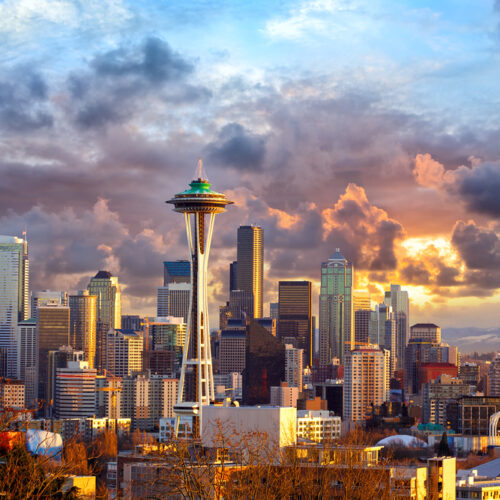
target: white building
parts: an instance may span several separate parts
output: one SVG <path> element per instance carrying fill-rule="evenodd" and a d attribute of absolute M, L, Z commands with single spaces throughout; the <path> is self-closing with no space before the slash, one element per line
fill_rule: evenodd
<path fill-rule="evenodd" d="M 180 283 L 172 282 L 165 286 L 158 287 L 157 292 L 157 316 L 162 317 L 171 316 L 182 317 L 184 322 L 187 323 L 191 293 L 191 283 Z"/>
<path fill-rule="evenodd" d="M 285 346 L 285 380 L 290 387 L 297 387 L 301 392 L 303 387 L 303 356 L 304 350 L 302 349 L 294 348 L 293 345 L 287 344 Z"/>
<path fill-rule="evenodd" d="M 123 378 L 129 375 L 133 372 L 138 372 L 142 370 L 143 340 L 141 336 L 134 332 L 126 330 L 116 330 L 112 329 L 108 331 L 106 348 L 107 350 L 107 369 L 112 375 Z"/>
<path fill-rule="evenodd" d="M 325 410 L 311 411 L 313 410 L 297 410 L 297 437 L 312 441 L 319 443 L 330 442 L 339 438 L 341 434 L 341 417 L 335 416 L 330 412 Z"/>
<path fill-rule="evenodd" d="M 95 415 L 96 411 L 96 369 L 90 369 L 87 361 L 70 361 L 66 368 L 58 368 L 56 371 L 56 386 L 55 408 L 56 418 L 65 419 L 91 417 Z"/>
<path fill-rule="evenodd" d="M 357 422 L 364 422 L 372 409 L 372 405 L 376 407 L 387 401 L 389 396 L 390 366 L 390 351 L 379 349 L 375 346 L 370 346 L 360 347 L 348 352 L 345 358 L 344 388 L 343 416 L 346 421 Z"/>
<path fill-rule="evenodd" d="M 33 408 L 38 397 L 38 333 L 36 320 L 30 319 L 28 320 L 19 322 L 18 328 L 17 347 L 17 371 L 19 379 L 23 381 L 25 385 L 25 408 Z"/>
<path fill-rule="evenodd" d="M 297 400 L 299 396 L 299 387 L 289 387 L 286 382 L 282 382 L 280 386 L 270 386 L 270 405 L 274 406 L 289 407 L 297 407 Z"/>
<path fill-rule="evenodd" d="M 0 376 L 17 378 L 17 346 L 18 322 L 29 319 L 29 266 L 27 241 L 20 238 L 8 236 L 0 236 Z"/>
<path fill-rule="evenodd" d="M 280 448 L 296 444 L 297 412 L 295 408 L 289 407 L 263 406 L 202 406 L 201 433 L 202 445 L 206 447 L 224 447 L 224 440 L 230 440 L 234 444 L 239 438 L 241 446 L 260 446 Z"/>
<path fill-rule="evenodd" d="M 488 396 L 500 396 L 500 353 L 498 353 L 493 360 L 489 368 L 489 385 Z"/>

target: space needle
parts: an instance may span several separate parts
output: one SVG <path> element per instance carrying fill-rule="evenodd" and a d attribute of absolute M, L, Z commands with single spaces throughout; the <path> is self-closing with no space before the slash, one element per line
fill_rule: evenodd
<path fill-rule="evenodd" d="M 212 191 L 210 183 L 203 174 L 202 161 L 200 157 L 195 179 L 189 184 L 190 188 L 176 195 L 165 203 L 174 204 L 174 211 L 184 213 L 189 248 L 191 256 L 191 280 L 192 288 L 188 329 L 184 346 L 181 373 L 178 390 L 177 403 L 173 406 L 176 417 L 175 432 L 178 436 L 180 418 L 184 416 L 192 416 L 192 432 L 195 439 L 200 437 L 201 414 L 203 405 L 208 405 L 214 401 L 214 390 L 207 297 L 207 280 L 208 260 L 214 225 L 215 215 L 224 212 L 226 206 L 233 203 L 223 194 Z"/>

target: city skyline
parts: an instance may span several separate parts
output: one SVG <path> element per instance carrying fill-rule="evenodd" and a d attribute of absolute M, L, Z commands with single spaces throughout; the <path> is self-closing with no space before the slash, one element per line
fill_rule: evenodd
<path fill-rule="evenodd" d="M 277 300 L 278 280 L 308 280 L 313 282 L 313 312 L 318 315 L 319 265 L 338 247 L 354 265 L 358 282 L 353 289 L 368 289 L 378 303 L 391 282 L 399 284 L 409 293 L 414 321 L 433 321 L 443 326 L 497 327 L 500 250 L 498 220 L 500 213 L 494 189 L 500 178 L 497 120 L 498 108 L 498 3 L 491 1 L 454 3 L 374 2 L 348 1 L 192 4 L 191 10 L 177 3 L 141 5 L 132 1 L 104 2 L 94 8 L 63 0 L 54 11 L 26 1 L 2 3 L 0 10 L 6 28 L 0 33 L 5 53 L 1 82 L 0 122 L 5 138 L 0 146 L 2 185 L 0 189 L 0 234 L 19 236 L 26 227 L 30 248 L 32 290 L 82 290 L 98 269 L 110 270 L 123 284 L 123 311 L 151 315 L 155 309 L 156 289 L 161 285 L 162 261 L 187 258 L 182 223 L 163 211 L 163 192 L 177 192 L 194 170 L 197 156 L 205 157 L 209 179 L 236 202 L 213 249 L 209 299 L 212 324 L 216 324 L 217 309 L 228 297 L 227 267 L 236 257 L 236 227 L 252 224 L 262 227 L 265 235 L 264 303 Z"/>

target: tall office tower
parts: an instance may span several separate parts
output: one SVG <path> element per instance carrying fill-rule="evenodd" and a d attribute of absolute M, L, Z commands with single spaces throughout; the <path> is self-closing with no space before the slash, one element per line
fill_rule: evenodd
<path fill-rule="evenodd" d="M 229 318 L 231 318 L 230 307 L 230 303 L 228 300 L 225 305 L 219 306 L 219 329 L 221 330 L 225 328 L 226 328 Z"/>
<path fill-rule="evenodd" d="M 408 345 L 406 349 L 405 357 L 404 380 L 405 389 L 407 394 L 418 394 L 420 391 L 418 376 L 418 370 L 420 365 L 424 363 L 435 362 L 440 362 L 439 344 L 436 342 L 428 338 L 416 338 L 410 337 Z"/>
<path fill-rule="evenodd" d="M 56 418 L 62 419 L 94 417 L 96 411 L 96 370 L 89 367 L 86 361 L 75 362 L 71 361 L 66 368 L 58 368 L 56 372 L 56 387 L 55 410 Z"/>
<path fill-rule="evenodd" d="M 38 306 L 38 320 L 39 370 L 39 398 L 49 403 L 48 392 L 48 375 L 49 351 L 57 350 L 62 346 L 68 346 L 70 341 L 70 311 L 69 306 L 51 305 L 45 306 Z"/>
<path fill-rule="evenodd" d="M 191 262 L 187 260 L 179 260 L 175 261 L 167 261 L 163 262 L 164 266 L 164 287 L 171 283 L 191 283 Z"/>
<path fill-rule="evenodd" d="M 285 380 L 285 346 L 265 329 L 253 320 L 246 328 L 247 334 L 245 368 L 242 375 L 243 393 L 243 401 L 245 405 L 250 405 L 269 404 L 270 398 L 270 386 L 280 386 L 281 381 Z"/>
<path fill-rule="evenodd" d="M 286 344 L 285 347 L 285 380 L 289 387 L 297 387 L 300 393 L 303 390 L 303 349 L 294 348 L 292 345 Z"/>
<path fill-rule="evenodd" d="M 254 317 L 254 298 L 252 293 L 244 290 L 232 290 L 230 293 L 229 307 L 230 319 L 244 319 L 249 320 Z"/>
<path fill-rule="evenodd" d="M 0 236 L 0 376 L 17 378 L 17 344 L 18 322 L 29 319 L 29 272 L 28 245 L 25 239 L 7 236 Z"/>
<path fill-rule="evenodd" d="M 230 263 L 229 270 L 229 293 L 233 290 L 237 290 L 238 289 L 237 282 L 237 261 L 232 261 L 234 262 Z"/>
<path fill-rule="evenodd" d="M 441 341 L 441 328 L 435 324 L 429 323 L 419 323 L 411 326 L 410 331 L 410 339 L 416 339 L 427 340 L 431 342 L 439 344 Z"/>
<path fill-rule="evenodd" d="M 488 396 L 500 396 L 500 353 L 498 353 L 493 360 L 490 365 L 488 374 L 489 378 Z"/>
<path fill-rule="evenodd" d="M 374 346 L 366 346 L 346 353 L 345 361 L 343 418 L 347 421 L 363 423 L 371 413 L 373 407 L 377 407 L 389 399 L 389 370 L 390 356 L 388 351 L 379 349 Z"/>
<path fill-rule="evenodd" d="M 113 375 L 117 377 L 125 377 L 132 374 L 132 372 L 137 372 L 142 371 L 143 363 L 143 343 L 142 332 L 137 332 L 130 330 L 111 329 L 108 333 L 106 345 L 107 347 L 107 370 Z"/>
<path fill-rule="evenodd" d="M 409 303 L 408 292 L 402 291 L 400 285 L 390 284 L 390 291 L 385 292 L 385 299 L 384 301 L 386 305 L 392 307 L 393 319 L 395 320 L 396 328 L 396 347 L 397 367 L 398 371 L 404 369 L 405 363 L 404 361 L 405 351 L 409 338 Z"/>
<path fill-rule="evenodd" d="M 385 323 L 390 316 L 391 308 L 383 304 L 379 304 L 375 306 L 375 311 L 372 311 L 371 319 L 370 342 L 371 344 L 376 345 L 383 346 L 385 342 Z"/>
<path fill-rule="evenodd" d="M 18 326 L 17 349 L 17 368 L 18 378 L 24 382 L 25 386 L 25 407 L 30 409 L 34 407 L 36 399 L 38 398 L 38 344 L 37 323 L 33 318 L 28 320 L 19 322 Z"/>
<path fill-rule="evenodd" d="M 278 320 L 279 314 L 279 303 L 277 302 L 273 303 L 270 303 L 269 306 L 269 314 L 271 318 Z"/>
<path fill-rule="evenodd" d="M 84 355 L 83 351 L 74 351 L 71 346 L 62 346 L 57 350 L 48 351 L 48 372 L 46 390 L 46 396 L 43 396 L 47 402 L 44 409 L 44 414 L 51 417 L 53 416 L 54 404 L 56 397 L 56 377 L 57 369 L 62 368 L 67 368 L 69 362 L 77 362 L 84 361 Z"/>
<path fill-rule="evenodd" d="M 344 354 L 354 347 L 353 315 L 352 300 L 352 290 L 354 269 L 351 262 L 344 258 L 339 249 L 337 250 L 327 262 L 322 263 L 321 274 L 321 285 L 319 313 L 320 366 L 324 367 L 329 365 L 334 357 L 339 358 L 340 364 L 344 364 Z"/>
<path fill-rule="evenodd" d="M 182 358 L 182 353 L 186 338 L 187 326 L 182 317 L 148 317 L 144 318 L 145 361 L 144 370 L 152 368 L 149 366 L 150 356 L 153 351 L 171 351 L 175 353 L 175 365 L 176 369 L 180 369 Z"/>
<path fill-rule="evenodd" d="M 370 292 L 362 290 L 357 290 L 352 293 L 352 304 L 354 312 L 360 310 L 371 310 L 371 301 Z"/>
<path fill-rule="evenodd" d="M 31 316 L 37 320 L 37 311 L 38 307 L 51 305 L 68 306 L 68 293 L 65 291 L 58 291 L 45 290 L 41 291 L 31 291 Z"/>
<path fill-rule="evenodd" d="M 164 287 L 158 288 L 158 301 L 157 316 L 171 316 L 184 318 L 184 322 L 187 322 L 189 314 L 189 307 L 191 295 L 191 283 L 171 283 Z"/>
<path fill-rule="evenodd" d="M 279 281 L 279 298 L 278 335 L 280 340 L 286 343 L 290 342 L 290 338 L 295 339 L 295 347 L 304 350 L 304 363 L 308 366 L 312 366 L 312 357 L 314 348 L 313 343 L 312 316 L 312 303 L 311 292 L 312 286 L 310 281 Z"/>
<path fill-rule="evenodd" d="M 372 319 L 373 311 L 365 309 L 359 309 L 354 312 L 355 336 L 355 345 L 370 344 L 370 334 L 372 323 Z"/>
<path fill-rule="evenodd" d="M 390 377 L 392 378 L 397 368 L 397 349 L 396 326 L 396 322 L 393 317 L 393 314 L 391 314 L 385 323 L 385 331 L 384 348 L 389 351 L 390 355 Z"/>
<path fill-rule="evenodd" d="M 188 336 L 185 343 L 177 403 L 174 409 L 176 416 L 176 436 L 178 432 L 180 420 L 183 416 L 191 416 L 193 423 L 193 437 L 199 437 L 201 432 L 200 426 L 202 406 L 210 403 L 215 398 L 214 391 L 207 296 L 208 260 L 215 219 L 215 215 L 224 212 L 227 205 L 232 203 L 225 195 L 213 191 L 207 179 L 203 178 L 201 160 L 200 158 L 197 178 L 190 183 L 190 189 L 178 194 L 167 202 L 174 205 L 174 210 L 184 214 L 191 258 L 192 293 Z M 186 380 L 186 374 L 191 381 Z"/>
<path fill-rule="evenodd" d="M 253 293 L 254 305 L 253 310 L 255 318 L 259 318 L 263 316 L 263 267 L 264 262 L 263 243 L 263 230 L 260 226 L 239 226 L 237 236 L 237 281 L 238 289 Z"/>
<path fill-rule="evenodd" d="M 245 329 L 230 327 L 222 330 L 219 342 L 219 373 L 224 374 L 228 374 L 234 372 L 242 373 L 245 367 L 246 343 L 246 333 Z"/>
<path fill-rule="evenodd" d="M 121 329 L 121 291 L 117 276 L 113 276 L 107 271 L 100 271 L 91 279 L 87 288 L 90 294 L 97 296 L 97 310 L 96 351 L 96 367 L 99 373 L 106 368 L 106 357 L 107 349 L 106 344 L 108 331 L 111 329 Z"/>
<path fill-rule="evenodd" d="M 133 330 L 137 331 L 142 329 L 143 325 L 143 318 L 137 315 L 122 315 L 121 318 L 121 323 L 122 329 L 129 330 Z"/>
<path fill-rule="evenodd" d="M 96 350 L 97 307 L 97 296 L 89 294 L 88 290 L 78 291 L 78 295 L 69 295 L 70 321 L 70 345 L 76 350 L 83 350 L 85 354 L 85 361 L 89 363 L 89 368 L 94 369 Z"/>
<path fill-rule="evenodd" d="M 277 332 L 277 321 L 275 318 L 269 317 L 265 317 L 261 318 L 256 318 L 257 323 L 264 327 L 268 332 L 274 336 L 276 336 Z"/>

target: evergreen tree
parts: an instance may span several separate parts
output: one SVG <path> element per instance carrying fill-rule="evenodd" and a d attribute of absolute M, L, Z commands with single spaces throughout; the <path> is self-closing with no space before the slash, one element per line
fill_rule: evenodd
<path fill-rule="evenodd" d="M 445 456 L 443 457 L 452 456 L 452 454 L 448 444 L 447 435 L 446 431 L 444 431 L 442 435 L 442 437 L 437 450 L 437 455 L 441 457 Z"/>

